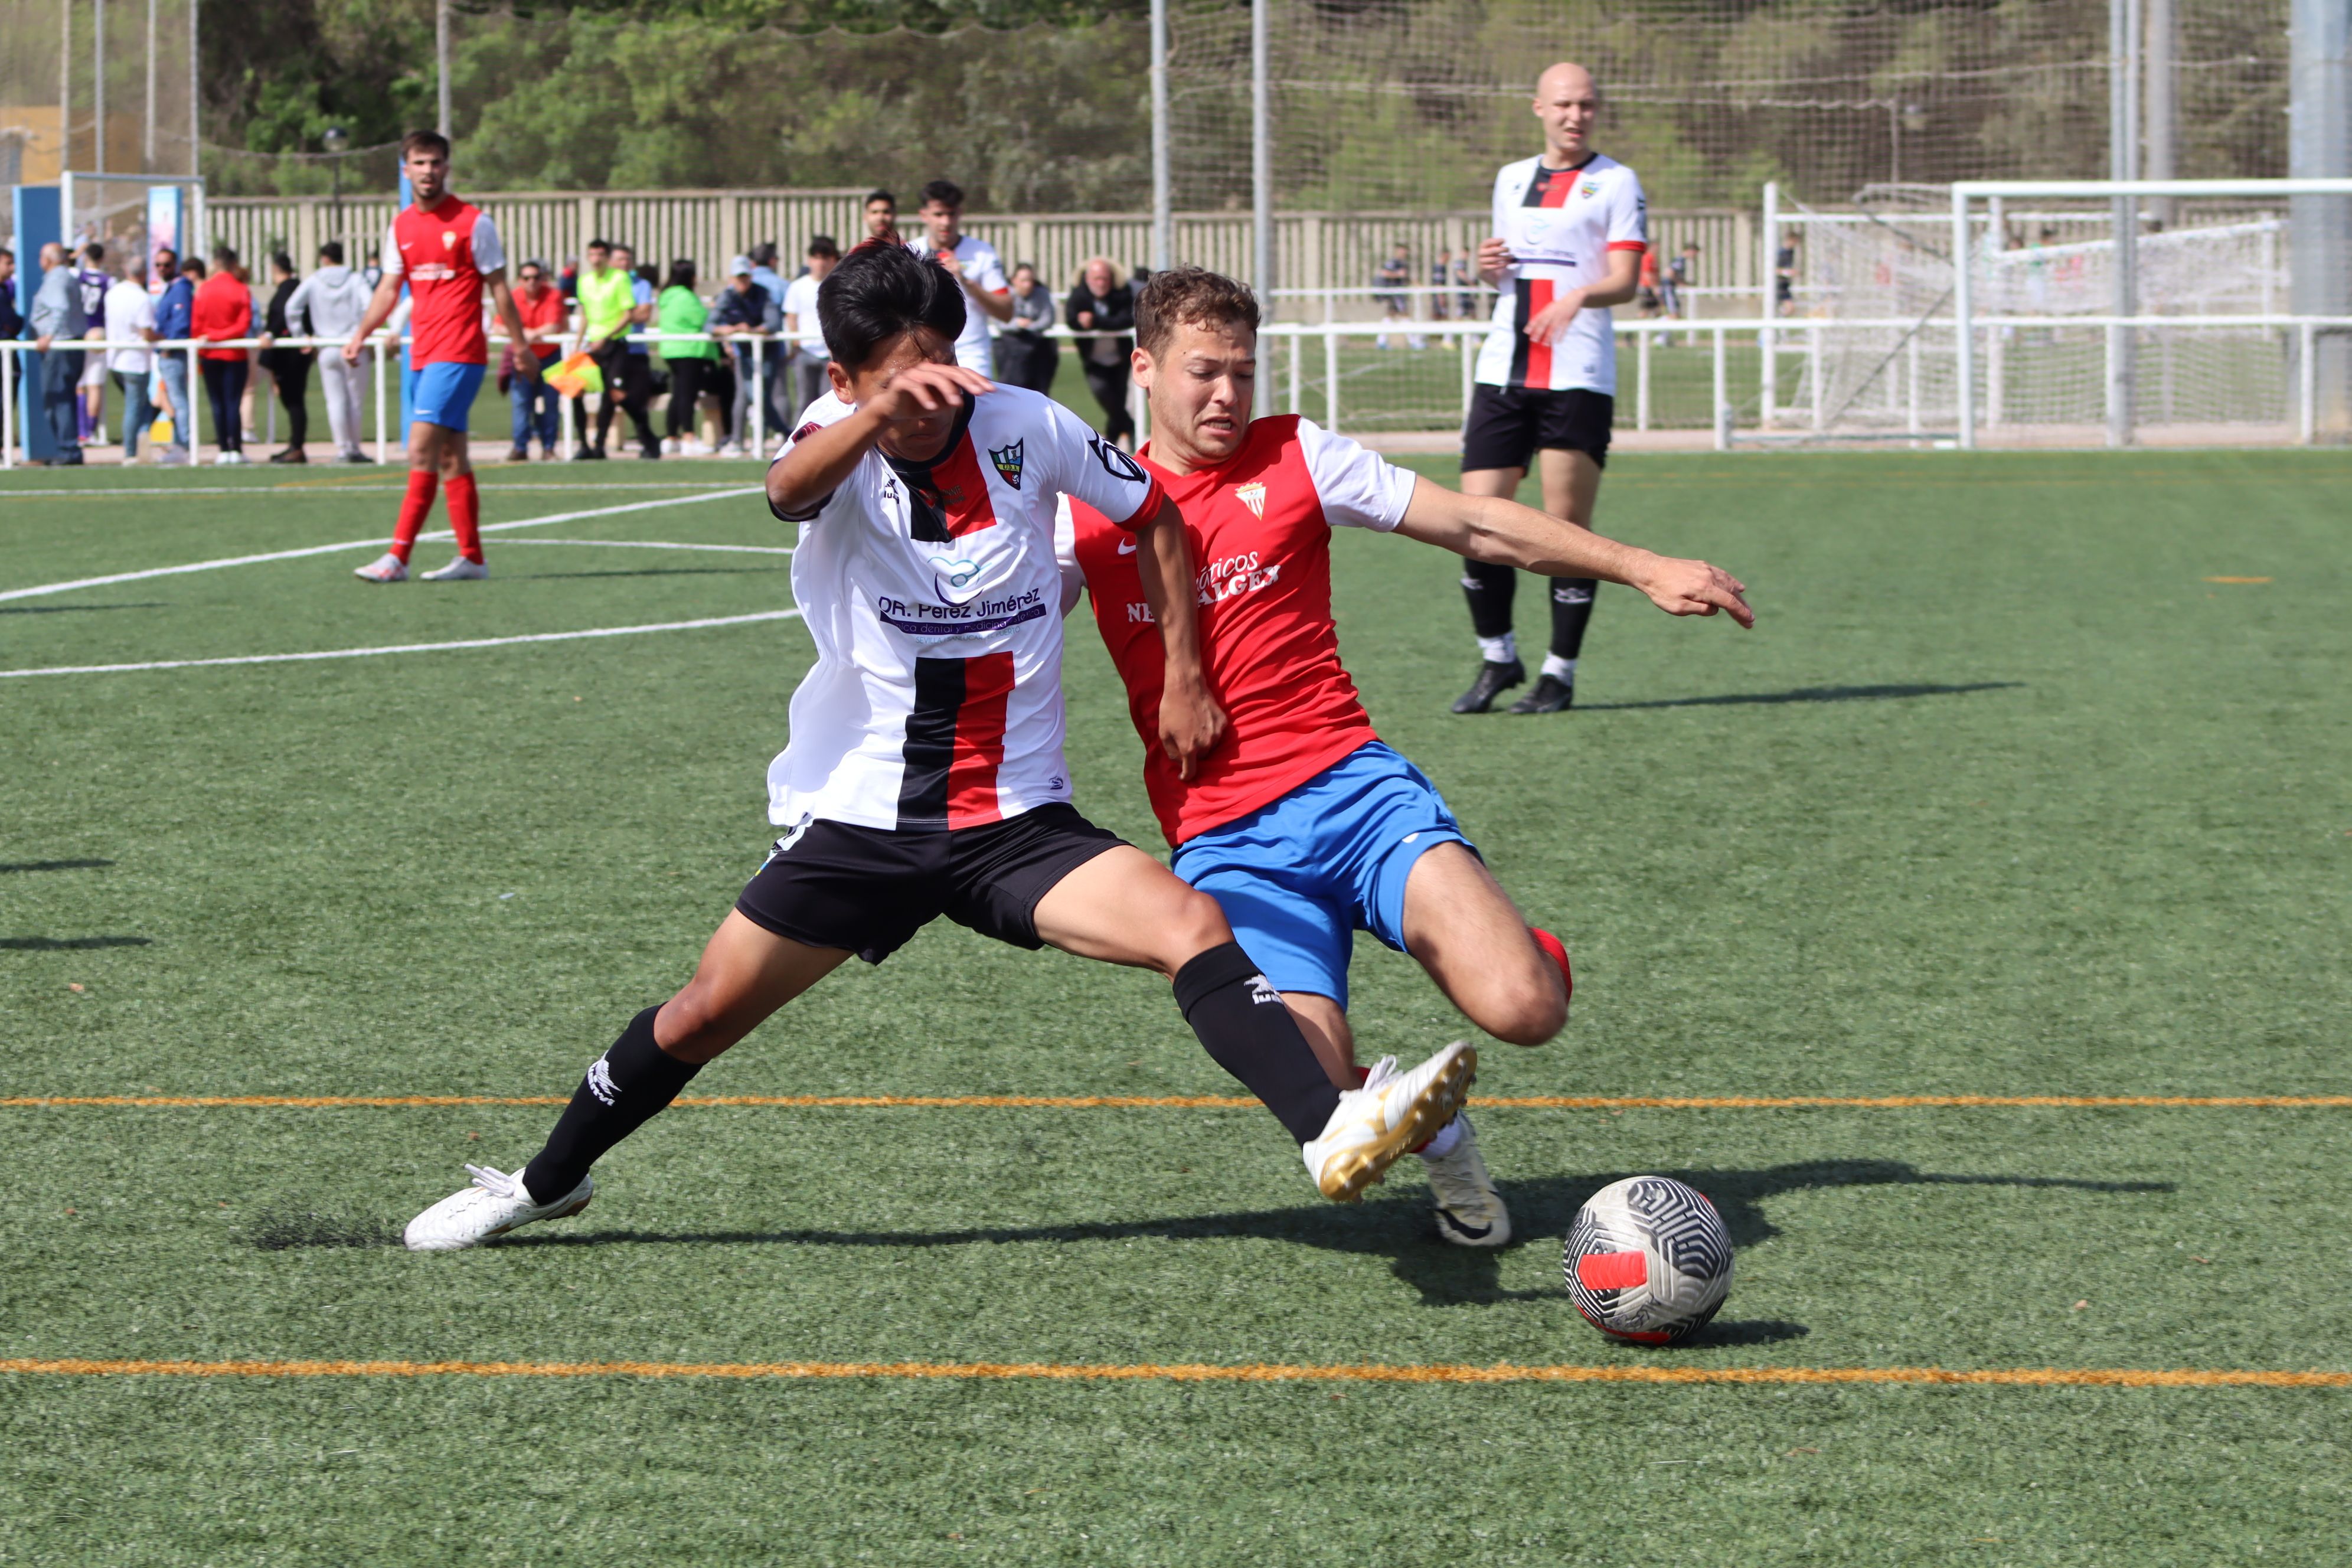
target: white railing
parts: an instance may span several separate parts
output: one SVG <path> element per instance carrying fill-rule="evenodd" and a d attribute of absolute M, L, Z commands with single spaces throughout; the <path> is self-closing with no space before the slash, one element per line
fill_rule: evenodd
<path fill-rule="evenodd" d="M 1978 426 L 2020 427 L 2027 422 L 2002 419 L 1995 389 L 1976 389 L 1973 408 L 1945 391 L 1930 395 L 1924 365 L 1950 363 L 1955 376 L 1969 363 L 2001 364 L 2004 339 L 2016 332 L 2089 331 L 2107 338 L 2215 331 L 2264 333 L 2296 345 L 2284 400 L 2295 442 L 2310 445 L 2318 434 L 2315 335 L 2352 331 L 2352 316 L 2240 315 L 2098 315 L 1977 317 L 1963 336 L 1950 319 L 1619 319 L 1612 329 L 1632 361 L 1633 408 L 1620 425 L 1641 432 L 1657 428 L 1657 360 L 1678 340 L 1701 344 L 1708 354 L 1708 417 L 1678 427 L 1708 428 L 1718 451 L 1756 440 L 1886 437 L 1964 443 L 1963 408 Z M 1469 409 L 1478 349 L 1492 329 L 1486 321 L 1454 319 L 1358 321 L 1272 321 L 1261 328 L 1260 414 L 1283 409 L 1309 415 L 1332 430 L 1362 429 L 1374 416 L 1350 404 L 1341 347 L 1349 341 L 1404 340 L 1432 358 L 1443 352 L 1453 362 L 1442 387 L 1424 379 L 1412 416 L 1432 430 Z M 1841 422 L 1824 402 L 1824 359 L 1842 334 L 1870 334 L 1875 349 L 1894 335 L 1898 346 L 1883 357 L 1887 395 L 1871 406 L 1879 426 L 1866 433 Z M 1746 430 L 1734 398 L 1733 349 L 1796 362 L 1811 387 L 1811 409 L 1786 408 Z M 793 334 L 667 334 L 655 331 L 631 335 L 648 345 L 684 341 L 731 346 L 751 345 L 748 439 L 758 452 L 772 433 L 766 423 L 770 349 L 794 340 Z M 16 466 L 23 448 L 26 422 L 18 371 L 33 342 L 0 341 L 0 469 Z M 402 342 L 387 333 L 370 340 L 366 349 L 374 392 L 373 431 L 377 460 L 392 456 L 390 378 Z M 256 350 L 261 339 L 223 342 L 75 342 L 67 347 L 86 353 L 131 349 L 186 356 L 191 402 L 202 395 L 198 355 L 206 349 Z M 274 339 L 269 346 L 340 352 L 342 339 Z M 1087 335 L 1057 324 L 1048 334 L 1058 342 Z M 1149 416 L 1139 394 L 1129 405 L 1140 427 Z M 568 457 L 574 431 L 567 418 L 560 434 Z M 194 408 L 174 413 L 191 435 Z M 1351 374 L 1370 374 L 1392 362 L 1374 361 Z"/>

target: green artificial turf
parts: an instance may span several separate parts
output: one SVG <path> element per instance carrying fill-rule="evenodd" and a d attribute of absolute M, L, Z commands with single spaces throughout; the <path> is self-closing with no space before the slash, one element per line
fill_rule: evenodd
<path fill-rule="evenodd" d="M 1276 1124 L 1257 1110 L 676 1108 L 606 1159 L 588 1214 L 461 1257 L 412 1257 L 385 1241 L 475 1162 L 520 1163 L 553 1115 L 536 1106 L 275 1109 L 1 1106 L 0 1358 L 2025 1368 L 2352 1370 L 2341 1261 L 2352 1112 L 2340 1109 L 1490 1110 L 1478 1125 L 1525 1243 L 1495 1256 L 1440 1245 L 1409 1168 L 1350 1209 L 1318 1201 Z M 1605 590 L 1569 716 L 1449 715 L 1475 663 L 1451 561 L 1412 542 L 1343 531 L 1333 546 L 1342 644 L 1381 732 L 1435 778 L 1510 891 L 1576 954 L 1575 1022 L 1538 1051 L 1486 1042 L 1480 1092 L 1501 1096 L 2343 1095 L 2352 805 L 2342 455 L 1621 456 L 1609 468 L 1603 530 L 1739 573 L 1763 624 L 1674 621 Z M 2333 1560 L 2349 1509 L 2347 1389 L 125 1376 L 0 1373 L 0 1563 L 2228 1563 Z M 761 781 L 809 643 L 781 622 L 361 659 L 0 679 L 0 1096 L 562 1094 L 632 1012 L 672 990 L 767 844 Z M 571 468 L 484 471 L 486 522 L 663 502 L 490 536 L 487 584 L 359 585 L 397 503 L 394 475 L 46 473 L 0 479 L 0 589 L 343 542 L 341 552 L 0 601 L 0 670 L 392 646 L 748 615 L 790 605 L 786 559 L 523 541 L 791 543 L 752 497 L 694 500 L 753 466 L 602 469 L 581 489 Z M 1152 977 L 1000 947 L 942 925 L 877 969 L 851 964 L 697 1080 L 709 1095 L 1228 1094 Z M 1732 1300 L 1700 1342 L 1664 1352 L 1603 1342 L 1559 1289 L 1558 1237 L 1596 1186 L 1634 1171 L 1673 1172 L 1714 1195 L 1740 1250 Z M 1071 763 L 1088 814 L 1154 848 L 1133 732 L 1098 641 L 1073 621 Z M 1417 1057 L 1466 1028 L 1410 961 L 1360 938 L 1353 1016 L 1366 1053 Z M 1526 584 L 1520 630 L 1540 646 L 1543 602 Z"/>

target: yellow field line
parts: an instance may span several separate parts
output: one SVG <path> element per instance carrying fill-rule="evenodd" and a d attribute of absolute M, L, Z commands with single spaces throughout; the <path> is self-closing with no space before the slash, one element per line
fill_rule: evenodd
<path fill-rule="evenodd" d="M 1447 1384 L 1601 1383 L 1692 1384 L 1891 1384 L 2158 1387 L 2352 1387 L 2352 1372 L 2210 1369 L 2027 1368 L 1958 1370 L 1932 1367 L 1838 1368 L 1426 1364 L 1404 1365 L 996 1363 L 793 1362 L 760 1363 L 551 1363 L 314 1360 L 118 1360 L 22 1358 L 0 1360 L 0 1373 L 69 1376 L 322 1377 L 723 1378 L 743 1380 L 878 1379 L 1080 1381 L 1443 1383 Z"/>
<path fill-rule="evenodd" d="M 2352 1109 L 2352 1095 L 2284 1096 L 2212 1096 L 1909 1095 L 1873 1097 L 1788 1096 L 1653 1097 L 1544 1096 L 1474 1096 L 1471 1104 L 1485 1109 L 1571 1110 L 2009 1109 L 2013 1108 L 2091 1109 Z M 675 1104 L 684 1107 L 760 1107 L 820 1109 L 1250 1109 L 1260 1102 L 1244 1096 L 682 1096 Z M 343 1109 L 561 1106 L 568 1096 L 478 1096 L 110 1095 L 0 1097 L 0 1108 L 262 1108 Z"/>

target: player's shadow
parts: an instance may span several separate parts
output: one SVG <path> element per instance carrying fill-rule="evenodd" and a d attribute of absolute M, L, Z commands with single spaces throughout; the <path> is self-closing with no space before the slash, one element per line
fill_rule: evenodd
<path fill-rule="evenodd" d="M 56 860 L 0 863 L 0 874 L 58 871 L 111 868 L 115 862 L 103 858 L 75 858 Z"/>
<path fill-rule="evenodd" d="M 1530 1290 L 1504 1288 L 1496 1252 L 1454 1247 L 1434 1237 L 1425 1200 L 1418 1191 L 1400 1191 L 1352 1205 L 1328 1205 L 1133 1220 L 928 1231 L 782 1230 L 753 1232 L 606 1231 L 525 1235 L 499 1244 L 508 1247 L 588 1247 L 619 1245 L 846 1247 L 890 1248 L 1130 1240 L 1269 1240 L 1389 1258 L 1395 1277 L 1419 1290 L 1423 1306 L 1457 1307 L 1556 1298 L 1559 1286 Z M 1785 1194 L 1819 1189 L 1888 1185 L 1970 1185 L 2039 1188 L 2097 1194 L 2144 1194 L 2173 1191 L 2169 1183 L 1928 1173 L 1900 1161 L 1852 1159 L 1807 1162 L 1755 1170 L 1691 1170 L 1665 1172 L 1706 1194 L 1722 1214 L 1736 1248 L 1755 1247 L 1780 1233 L 1764 1214 L 1764 1204 Z M 1559 1243 L 1579 1208 L 1598 1190 L 1631 1172 L 1499 1181 L 1519 1242 Z M 1805 1327 L 1780 1321 L 1713 1324 L 1698 1343 L 1761 1343 L 1801 1336 Z"/>
<path fill-rule="evenodd" d="M 1907 699 L 2018 689 L 2026 683 L 2014 681 L 1987 681 L 1958 684 L 1901 684 L 1797 689 L 1780 692 L 1746 693 L 1633 701 L 1579 703 L 1580 710 L 1632 710 L 1716 706 L 1769 705 Z"/>
<path fill-rule="evenodd" d="M 36 952 L 77 951 L 152 945 L 152 939 L 128 935 L 101 935 L 73 938 L 62 938 L 33 936 L 0 938 L 0 951 L 24 951 Z"/>

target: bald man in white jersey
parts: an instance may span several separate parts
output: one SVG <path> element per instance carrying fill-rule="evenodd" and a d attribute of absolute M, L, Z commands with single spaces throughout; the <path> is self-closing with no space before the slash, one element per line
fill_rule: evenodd
<path fill-rule="evenodd" d="M 1609 308 L 1633 300 L 1647 243 L 1645 199 L 1633 170 L 1594 151 L 1590 142 L 1602 106 L 1593 76 L 1581 66 L 1559 62 L 1540 74 L 1531 109 L 1543 129 L 1544 151 L 1500 169 L 1493 192 L 1493 235 L 1479 246 L 1479 276 L 1499 291 L 1491 331 L 1477 361 L 1472 408 L 1464 429 L 1462 490 L 1472 497 L 1513 497 L 1533 466 L 1540 477 L 1543 510 L 1578 527 L 1590 528 L 1612 434 L 1616 357 Z M 1473 685 L 1452 704 L 1454 713 L 1485 713 L 1502 693 L 1525 682 L 1511 616 L 1517 574 L 1511 566 L 1470 561 L 1463 578 L 1482 659 Z M 1572 704 L 1576 667 L 1597 584 L 1586 578 L 1550 578 L 1551 642 L 1538 684 L 1509 710 L 1522 714 L 1562 711 Z"/>

